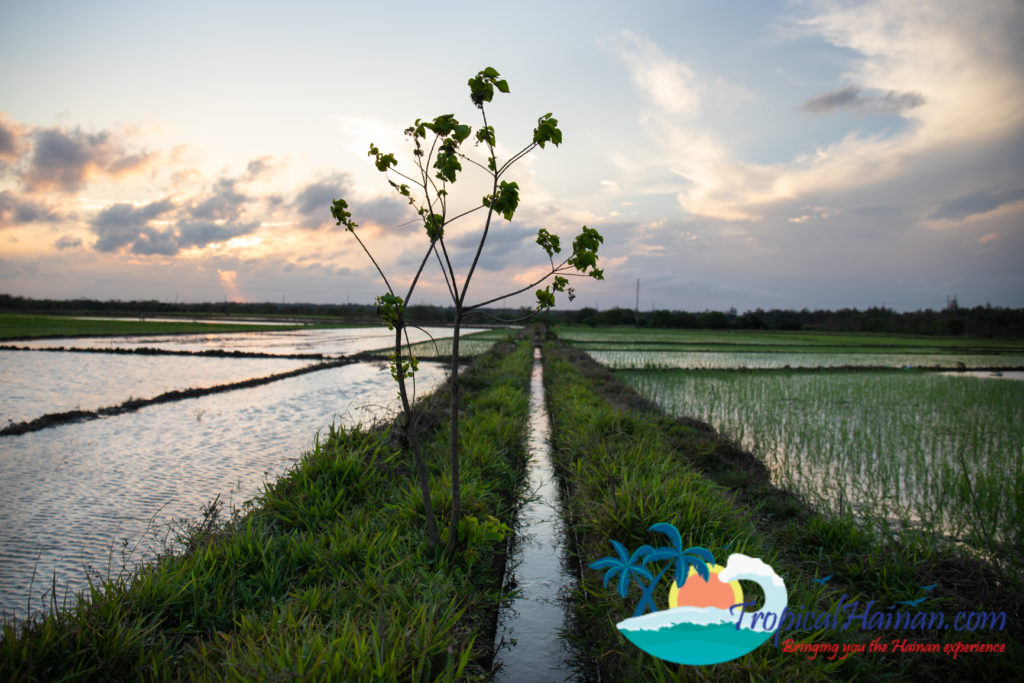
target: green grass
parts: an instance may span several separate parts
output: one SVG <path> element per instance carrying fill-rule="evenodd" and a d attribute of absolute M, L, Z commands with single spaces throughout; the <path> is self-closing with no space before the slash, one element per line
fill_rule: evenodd
<path fill-rule="evenodd" d="M 184 321 L 172 322 L 141 321 L 136 319 L 112 320 L 84 319 L 68 316 L 30 315 L 20 314 L 0 314 L 0 339 L 98 335 L 161 334 L 192 333 L 211 333 L 308 329 L 306 326 L 288 325 L 211 324 Z"/>
<path fill-rule="evenodd" d="M 453 559 L 425 555 L 421 496 L 413 478 L 411 457 L 397 446 L 389 429 L 330 429 L 289 473 L 274 483 L 242 511 L 219 523 L 214 509 L 182 539 L 183 550 L 129 575 L 98 585 L 69 608 L 24 625 L 4 624 L 0 652 L 0 680 L 44 680 L 462 680 L 484 675 L 502 579 L 504 543 L 499 541 L 468 546 Z M 490 514 L 511 525 L 523 474 L 531 355 L 528 343 L 484 356 L 464 376 L 462 483 L 464 513 L 482 519 Z M 435 507 L 444 512 L 450 504 L 446 471 L 448 420 L 431 406 L 444 405 L 443 392 L 427 403 L 428 428 L 423 442 L 428 456 Z"/>
<path fill-rule="evenodd" d="M 617 376 L 672 415 L 699 418 L 728 434 L 767 463 L 778 485 L 799 492 L 820 508 L 842 514 L 844 508 L 868 523 L 887 530 L 892 524 L 929 530 L 937 543 L 952 538 L 966 540 L 979 549 L 1024 567 L 1024 558 L 1013 553 L 1024 542 L 1019 523 L 1024 516 L 1024 383 L 913 372 L 815 372 L 761 371 L 754 373 L 719 371 L 697 372 L 675 371 L 621 371 Z"/>
<path fill-rule="evenodd" d="M 572 600 L 574 621 L 571 631 L 579 653 L 579 664 L 590 678 L 606 680 L 890 680 L 989 677 L 996 669 L 1005 675 L 1018 670 L 1024 657 L 1019 620 L 1015 616 L 1024 606 L 1020 581 L 952 549 L 944 553 L 910 533 L 896 542 L 880 539 L 858 527 L 849 516 L 821 516 L 797 498 L 772 486 L 763 465 L 733 444 L 696 425 L 668 418 L 583 355 L 551 343 L 545 346 L 545 383 L 552 424 L 553 458 L 566 490 L 568 524 L 582 581 Z M 960 610 L 1004 610 L 1009 616 L 1010 631 L 973 633 L 836 630 L 794 630 L 782 635 L 803 642 L 869 643 L 876 637 L 887 643 L 903 637 L 930 642 L 1001 642 L 1007 644 L 1007 655 L 951 658 L 933 655 L 857 655 L 841 661 L 815 661 L 777 649 L 771 641 L 735 661 L 699 668 L 672 665 L 644 654 L 619 635 L 614 623 L 631 615 L 640 593 L 635 587 L 624 602 L 612 586 L 602 587 L 602 573 L 587 569 L 588 564 L 611 553 L 610 538 L 633 548 L 658 541 L 645 530 L 654 522 L 672 522 L 683 534 L 683 544 L 709 547 L 721 564 L 732 551 L 762 558 L 786 580 L 790 607 L 818 611 L 830 610 L 842 600 L 876 601 L 880 607 L 919 597 L 922 586 L 938 583 L 921 608 L 953 614 Z M 825 586 L 812 579 L 833 575 Z M 664 606 L 664 593 L 655 597 Z"/>

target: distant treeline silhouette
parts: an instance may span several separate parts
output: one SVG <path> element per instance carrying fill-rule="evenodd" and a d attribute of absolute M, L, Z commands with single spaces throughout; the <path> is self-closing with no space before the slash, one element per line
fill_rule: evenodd
<path fill-rule="evenodd" d="M 542 314 L 541 319 L 551 323 L 596 326 L 624 325 L 655 328 L 800 330 L 846 332 L 875 332 L 909 334 L 998 337 L 1024 337 L 1024 310 L 987 305 L 970 308 L 958 306 L 954 299 L 952 305 L 938 311 L 929 309 L 903 313 L 884 307 L 873 307 L 862 310 L 845 308 L 837 310 L 754 310 L 739 314 L 736 310 L 692 312 L 672 310 L 637 311 L 619 307 L 603 310 L 584 308 L 575 310 L 553 309 Z M 378 323 L 375 306 L 368 304 L 258 303 L 222 302 L 194 303 L 173 303 L 150 300 L 131 301 L 78 299 L 64 300 L 38 299 L 0 294 L 0 311 L 11 313 L 139 315 L 255 317 L 270 315 L 351 323 Z M 452 322 L 454 312 L 448 307 L 420 304 L 408 306 L 407 319 L 419 325 L 444 325 Z M 530 309 L 487 309 L 474 323 L 493 324 L 524 317 Z"/>

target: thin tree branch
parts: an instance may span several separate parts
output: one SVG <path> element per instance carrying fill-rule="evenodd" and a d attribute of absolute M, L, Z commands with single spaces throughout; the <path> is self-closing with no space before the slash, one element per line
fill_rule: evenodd
<path fill-rule="evenodd" d="M 350 230 L 350 231 L 356 239 L 373 264 L 384 281 L 390 294 L 394 295 L 394 291 L 391 286 L 387 278 L 379 265 L 358 235 L 354 229 Z"/>
<path fill-rule="evenodd" d="M 469 306 L 465 306 L 463 310 L 468 313 L 487 305 L 497 302 L 524 292 L 540 284 L 553 275 L 563 272 L 563 268 L 565 261 L 559 267 L 550 271 L 541 278 L 515 291 L 496 297 L 492 299 Z"/>

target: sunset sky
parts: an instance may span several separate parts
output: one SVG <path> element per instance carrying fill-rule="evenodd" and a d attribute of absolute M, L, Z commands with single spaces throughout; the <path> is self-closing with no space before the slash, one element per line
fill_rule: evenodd
<path fill-rule="evenodd" d="M 367 258 L 329 216 L 331 199 L 346 197 L 366 243 L 402 284 L 428 245 L 424 234 L 365 154 L 371 140 L 409 169 L 412 157 L 401 131 L 415 119 L 451 113 L 476 128 L 480 118 L 468 98 L 467 79 L 485 66 L 496 67 L 512 88 L 487 108 L 505 159 L 527 143 L 538 116 L 552 111 L 565 135 L 562 146 L 536 150 L 508 175 L 520 185 L 521 205 L 513 222 L 497 221 L 469 298 L 471 304 L 527 283 L 548 261 L 533 239 L 541 226 L 570 239 L 584 224 L 602 232 L 605 282 L 579 281 L 574 306 L 632 306 L 639 277 L 641 308 L 705 309 L 889 307 L 899 310 L 941 308 L 951 294 L 962 304 L 1024 307 L 1024 6 L 1018 0 L 834 2 L 448 2 L 0 2 L 0 292 L 30 297 L 367 303 L 384 289 Z M 472 209 L 485 191 L 482 175 L 468 172 L 451 190 L 453 205 Z M 447 234 L 457 262 L 467 266 L 480 222 L 467 221 Z M 446 290 L 435 265 L 413 301 L 445 304 Z"/>

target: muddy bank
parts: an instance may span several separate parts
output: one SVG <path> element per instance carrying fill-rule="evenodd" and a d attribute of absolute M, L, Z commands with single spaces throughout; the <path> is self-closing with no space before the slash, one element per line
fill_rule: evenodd
<path fill-rule="evenodd" d="M 250 388 L 301 375 L 368 360 L 367 356 L 359 355 L 342 359 L 317 363 L 295 370 L 242 381 L 203 388 L 191 388 L 169 391 L 154 397 L 145 399 L 130 399 L 118 405 L 104 407 L 94 410 L 77 410 L 47 414 L 35 419 L 9 425 L 0 430 L 0 436 L 11 436 L 40 430 L 57 425 L 92 420 L 136 411 L 148 406 L 193 398 L 240 389 Z"/>
<path fill-rule="evenodd" d="M 251 352 L 235 350 L 211 349 L 200 351 L 193 351 L 162 349 L 150 347 L 126 348 L 117 347 L 113 348 L 53 347 L 32 347 L 9 345 L 0 345 L 0 350 L 21 351 L 64 352 L 104 354 L 121 354 L 151 356 L 195 356 L 225 358 L 267 358 L 301 360 L 322 360 L 326 358 L 323 353 L 303 354 L 277 354 L 258 352 Z"/>

